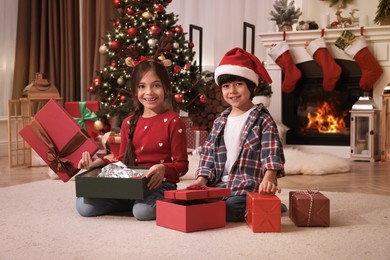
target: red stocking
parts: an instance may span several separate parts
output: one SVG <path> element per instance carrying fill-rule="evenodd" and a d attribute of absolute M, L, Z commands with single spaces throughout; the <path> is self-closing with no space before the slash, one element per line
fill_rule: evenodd
<path fill-rule="evenodd" d="M 310 42 L 306 49 L 307 51 L 313 58 L 321 67 L 323 72 L 323 87 L 325 91 L 333 91 L 336 84 L 340 77 L 342 69 L 335 61 L 327 49 L 326 44 L 323 38 L 321 37 Z"/>
<path fill-rule="evenodd" d="M 366 42 L 363 36 L 359 38 L 346 48 L 344 50 L 347 54 L 353 58 L 359 66 L 361 68 L 362 74 L 360 81 L 360 85 L 361 89 L 368 91 L 372 90 L 375 82 L 377 81 L 383 72 L 383 70 L 377 60 L 373 56 L 369 50 Z"/>
<path fill-rule="evenodd" d="M 284 80 L 282 84 L 282 91 L 286 93 L 291 93 L 295 88 L 296 83 L 301 77 L 301 72 L 296 66 L 289 51 L 288 43 L 284 41 L 279 43 L 270 49 L 269 53 L 270 57 L 274 60 L 276 64 L 280 66 L 284 74 Z"/>

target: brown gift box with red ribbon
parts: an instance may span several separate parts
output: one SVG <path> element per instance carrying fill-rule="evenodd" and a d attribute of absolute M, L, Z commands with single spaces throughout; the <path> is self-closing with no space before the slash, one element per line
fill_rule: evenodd
<path fill-rule="evenodd" d="M 290 219 L 294 222 L 296 226 L 301 227 L 329 227 L 330 223 L 330 201 L 328 198 L 318 191 L 312 190 L 306 190 L 302 191 L 293 191 L 289 192 L 289 215 Z"/>
<path fill-rule="evenodd" d="M 78 173 L 79 169 L 76 169 L 84 151 L 88 151 L 93 156 L 99 148 L 97 145 L 88 135 L 72 118 L 63 107 L 62 107 L 52 98 L 40 109 L 34 117 L 19 133 L 24 139 L 46 163 L 60 178 L 62 181 L 66 182 L 71 178 Z"/>

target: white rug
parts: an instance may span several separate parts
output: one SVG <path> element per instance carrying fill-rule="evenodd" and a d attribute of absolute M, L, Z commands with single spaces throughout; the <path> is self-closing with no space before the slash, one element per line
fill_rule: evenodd
<path fill-rule="evenodd" d="M 106 216 L 91 218 L 80 217 L 75 209 L 75 201 L 74 180 L 67 183 L 51 180 L 47 180 L 0 189 L 0 259 L 176 259 L 333 259 L 390 259 L 390 241 L 389 237 L 390 211 L 390 196 L 344 193 L 322 192 L 331 200 L 331 226 L 327 228 L 308 228 L 296 227 L 290 220 L 287 213 L 282 215 L 282 231 L 278 233 L 253 233 L 245 223 L 227 223 L 225 228 L 192 233 L 183 233 L 157 226 L 154 221 L 140 222 L 126 215 Z M 283 202 L 287 204 L 288 190 L 284 190 L 280 196 Z M 181 187 L 187 183 L 180 183 Z"/>

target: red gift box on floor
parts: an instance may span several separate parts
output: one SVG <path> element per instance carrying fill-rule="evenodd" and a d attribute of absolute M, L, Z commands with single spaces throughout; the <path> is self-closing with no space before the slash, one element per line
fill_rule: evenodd
<path fill-rule="evenodd" d="M 85 101 L 83 102 L 65 102 L 64 105 L 65 110 L 67 111 L 80 126 L 85 129 L 90 136 L 95 140 L 97 140 L 97 138 L 100 133 L 99 131 L 95 129 L 94 123 L 98 118 L 94 112 L 97 112 L 99 109 L 99 105 L 98 101 Z"/>
<path fill-rule="evenodd" d="M 20 134 L 24 139 L 57 175 L 65 182 L 75 175 L 79 170 L 77 167 L 84 151 L 89 151 L 91 155 L 95 154 L 98 148 L 96 144 L 87 134 L 72 118 L 55 100 L 52 99 L 44 105 L 27 125 L 21 129 Z"/>
<path fill-rule="evenodd" d="M 297 226 L 302 227 L 328 227 L 330 224 L 330 203 L 329 199 L 319 192 L 310 190 L 303 191 L 293 191 L 289 192 L 289 217 Z"/>
<path fill-rule="evenodd" d="M 216 188 L 208 187 L 201 190 L 194 190 L 190 189 L 165 191 L 164 195 L 166 199 L 164 200 L 158 200 L 156 203 L 156 225 L 184 232 L 191 232 L 223 227 L 226 225 L 226 206 L 224 201 L 213 199 L 211 198 L 225 197 L 230 196 L 230 189 L 222 188 Z"/>
<path fill-rule="evenodd" d="M 272 194 L 268 195 L 263 195 L 256 192 L 246 192 L 246 222 L 253 232 L 281 232 L 281 200 L 277 196 Z"/>

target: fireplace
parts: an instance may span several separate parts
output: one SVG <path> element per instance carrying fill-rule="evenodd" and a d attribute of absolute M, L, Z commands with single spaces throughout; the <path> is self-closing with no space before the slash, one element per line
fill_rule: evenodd
<path fill-rule="evenodd" d="M 334 60 L 342 69 L 342 74 L 336 85 L 334 90 L 330 92 L 324 91 L 322 86 L 323 76 L 321 68 L 314 60 L 296 64 L 302 73 L 302 77 L 298 82 L 293 92 L 288 94 L 282 92 L 282 122 L 291 129 L 287 133 L 286 140 L 286 144 L 301 145 L 317 145 L 346 146 L 350 145 L 350 110 L 361 94 L 359 83 L 361 75 L 361 71 L 359 67 L 354 61 L 346 60 Z"/>

